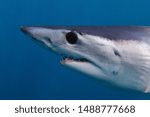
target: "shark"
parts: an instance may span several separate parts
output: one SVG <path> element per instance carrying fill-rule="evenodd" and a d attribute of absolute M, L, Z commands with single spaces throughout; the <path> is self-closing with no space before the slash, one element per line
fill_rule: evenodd
<path fill-rule="evenodd" d="M 21 30 L 27 35 L 29 36 L 38 43 L 43 46 L 62 56 L 61 64 L 97 79 L 108 82 L 114 85 L 121 87 L 138 91 L 145 93 L 149 93 L 150 91 L 150 26 L 21 26 Z"/>

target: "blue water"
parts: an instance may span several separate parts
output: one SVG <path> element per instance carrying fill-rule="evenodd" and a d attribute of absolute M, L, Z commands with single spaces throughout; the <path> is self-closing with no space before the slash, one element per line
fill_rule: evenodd
<path fill-rule="evenodd" d="M 145 94 L 133 91 L 123 89 L 116 87 L 111 86 L 107 86 L 101 82 L 88 77 L 81 74 L 73 70 L 67 68 L 61 65 L 59 61 L 60 61 L 61 57 L 39 46 L 32 41 L 23 34 L 19 29 L 20 26 L 25 25 L 33 25 L 37 26 L 44 25 L 150 25 L 150 1 L 148 0 L 91 0 L 1 0 L 0 3 L 0 99 L 150 99 L 150 94 Z"/>

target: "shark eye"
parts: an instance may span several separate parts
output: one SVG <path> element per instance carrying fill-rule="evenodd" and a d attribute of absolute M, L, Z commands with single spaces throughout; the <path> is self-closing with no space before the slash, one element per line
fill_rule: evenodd
<path fill-rule="evenodd" d="M 68 43 L 72 44 L 76 44 L 76 43 L 78 39 L 77 35 L 73 32 L 70 32 L 66 34 L 66 39 L 68 42 Z"/>

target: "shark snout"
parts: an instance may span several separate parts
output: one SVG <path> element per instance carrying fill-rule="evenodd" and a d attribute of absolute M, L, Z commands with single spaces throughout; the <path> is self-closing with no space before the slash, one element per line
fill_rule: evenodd
<path fill-rule="evenodd" d="M 20 30 L 26 34 L 30 34 L 29 28 L 27 27 L 22 26 L 21 25 Z"/>
<path fill-rule="evenodd" d="M 37 29 L 36 27 L 33 27 L 21 26 L 20 29 L 22 32 L 28 36 L 33 37 L 31 38 L 35 38 L 35 33 Z"/>
<path fill-rule="evenodd" d="M 25 26 L 21 26 L 20 30 L 25 34 L 28 36 L 32 37 L 34 39 L 40 40 L 39 41 L 44 39 L 50 37 L 51 33 L 51 30 L 47 28 L 43 27 L 32 27 L 28 26 L 30 27 Z"/>
<path fill-rule="evenodd" d="M 52 27 L 45 27 L 33 26 L 35 27 L 29 26 L 22 26 L 21 29 L 22 33 L 23 32 L 28 36 L 35 40 L 46 44 L 47 45 L 52 45 L 52 44 L 56 46 L 58 46 L 62 45 L 66 43 L 65 36 L 65 31 L 60 30 L 51 28 Z"/>

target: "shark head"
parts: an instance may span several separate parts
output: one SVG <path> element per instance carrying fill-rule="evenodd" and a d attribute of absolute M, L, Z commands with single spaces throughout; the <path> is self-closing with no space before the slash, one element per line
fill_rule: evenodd
<path fill-rule="evenodd" d="M 62 56 L 61 64 L 74 69 L 98 79 L 104 80 L 122 87 L 128 88 L 144 92 L 150 92 L 150 77 L 149 79 L 150 74 L 149 69 L 150 71 L 150 47 L 148 43 L 143 40 L 147 41 L 149 37 L 149 28 L 143 27 L 102 27 L 103 26 L 95 27 L 83 27 L 78 26 L 70 27 L 71 26 L 65 27 L 60 27 L 56 26 L 54 27 L 21 27 L 21 29 L 24 33 L 33 38 L 36 42 L 45 47 Z"/>
<path fill-rule="evenodd" d="M 71 28 L 67 29 L 63 27 L 21 27 L 21 30 L 42 45 L 48 48 L 62 56 L 61 64 L 77 70 L 84 73 L 100 79 L 109 80 L 113 79 L 113 77 L 117 76 L 119 72 L 120 68 L 120 63 L 121 55 L 119 51 L 114 45 L 112 41 L 105 38 L 93 35 L 88 34 L 78 30 L 78 29 L 75 30 Z"/>

